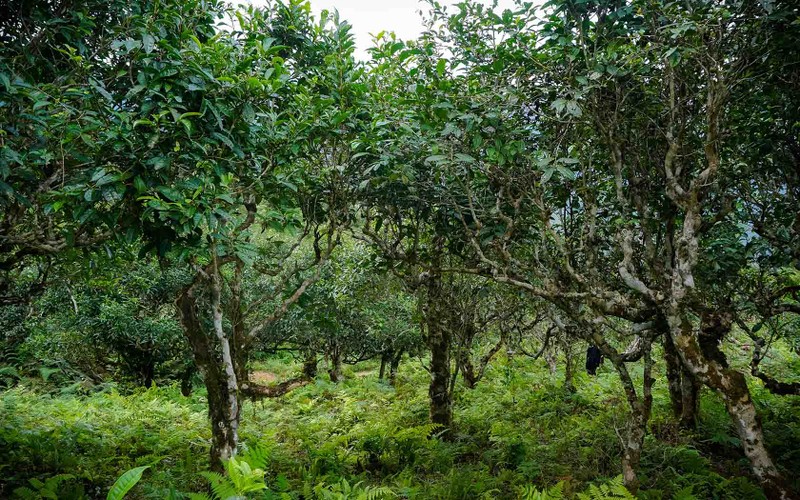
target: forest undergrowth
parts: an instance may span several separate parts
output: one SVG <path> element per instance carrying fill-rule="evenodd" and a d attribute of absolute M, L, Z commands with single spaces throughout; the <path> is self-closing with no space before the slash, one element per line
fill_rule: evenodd
<path fill-rule="evenodd" d="M 369 362 L 345 368 L 346 381 L 335 385 L 322 376 L 281 398 L 245 403 L 242 418 L 243 461 L 255 450 L 263 464 L 265 489 L 248 495 L 253 498 L 571 498 L 583 491 L 584 498 L 616 498 L 610 489 L 603 494 L 597 486 L 615 485 L 620 459 L 619 433 L 623 432 L 626 417 L 619 382 L 609 366 L 601 367 L 596 377 L 577 373 L 575 394 L 562 390 L 563 373 L 551 373 L 544 363 L 505 357 L 498 359 L 474 390 L 457 385 L 454 401 L 455 430 L 451 436 L 437 436 L 438 429 L 428 423 L 427 374 L 419 360 L 409 359 L 403 366 L 394 387 L 378 379 L 376 363 Z M 116 477 L 132 467 L 150 466 L 128 498 L 179 498 L 186 492 L 208 492 L 208 443 L 210 439 L 203 388 L 184 398 L 178 386 L 132 390 L 109 384 L 88 389 L 78 384 L 59 388 L 40 379 L 25 379 L 0 394 L 0 497 L 47 498 L 49 487 L 61 498 L 103 498 Z M 749 475 L 747 463 L 721 400 L 708 390 L 702 394 L 700 424 L 696 433 L 680 432 L 671 417 L 666 382 L 659 379 L 655 385 L 653 419 L 644 445 L 641 498 L 765 498 Z M 800 442 L 800 397 L 775 397 L 754 382 L 752 388 L 770 440 L 768 445 L 791 478 L 800 477 L 800 455 L 795 444 Z M 255 363 L 254 370 L 274 374 L 278 380 L 289 378 L 300 369 L 291 359 L 271 358 Z"/>

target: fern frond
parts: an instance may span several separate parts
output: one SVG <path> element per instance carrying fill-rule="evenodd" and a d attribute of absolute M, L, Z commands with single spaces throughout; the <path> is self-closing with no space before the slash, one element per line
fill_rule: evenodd
<path fill-rule="evenodd" d="M 36 492 L 30 488 L 26 487 L 18 487 L 13 492 L 15 497 L 17 497 L 23 500 L 39 500 L 40 496 Z"/>
<path fill-rule="evenodd" d="M 249 464 L 253 469 L 266 469 L 269 464 L 270 460 L 271 449 L 266 445 L 262 443 L 258 443 L 254 446 L 249 447 L 240 455 L 239 459 Z"/>
<path fill-rule="evenodd" d="M 521 500 L 561 500 L 565 499 L 563 491 L 564 484 L 563 481 L 550 488 L 542 491 L 533 486 L 528 486 L 523 489 L 521 493 Z"/>
<path fill-rule="evenodd" d="M 225 500 L 229 498 L 237 496 L 237 492 L 232 482 L 226 477 L 218 473 L 205 471 L 200 473 L 200 475 L 209 481 L 212 493 L 212 499 L 217 500 Z"/>
<path fill-rule="evenodd" d="M 396 498 L 398 495 L 389 487 L 382 486 L 380 487 L 368 487 L 359 497 L 359 499 L 364 500 L 383 500 L 389 498 Z"/>
<path fill-rule="evenodd" d="M 586 492 L 578 494 L 579 500 L 635 500 L 635 498 L 627 489 L 624 485 L 622 476 L 620 475 L 598 486 L 593 484 L 589 486 Z"/>
<path fill-rule="evenodd" d="M 216 500 L 209 495 L 204 493 L 187 493 L 183 495 L 189 500 Z"/>

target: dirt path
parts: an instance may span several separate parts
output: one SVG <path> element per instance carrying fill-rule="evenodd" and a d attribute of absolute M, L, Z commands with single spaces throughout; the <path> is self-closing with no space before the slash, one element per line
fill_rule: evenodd
<path fill-rule="evenodd" d="M 254 383 L 263 384 L 265 385 L 273 382 L 277 380 L 277 375 L 273 373 L 265 371 L 254 371 L 250 373 L 250 381 Z"/>

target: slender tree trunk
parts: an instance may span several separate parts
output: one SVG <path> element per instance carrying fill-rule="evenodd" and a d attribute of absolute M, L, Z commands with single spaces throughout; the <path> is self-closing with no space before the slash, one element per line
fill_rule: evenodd
<path fill-rule="evenodd" d="M 666 369 L 666 374 L 672 410 L 675 419 L 680 419 L 682 414 L 683 397 L 682 390 L 682 371 L 683 369 L 679 355 L 675 348 L 669 335 L 663 335 L 663 344 Z"/>
<path fill-rule="evenodd" d="M 235 455 L 238 444 L 238 430 L 239 418 L 238 395 L 230 391 L 230 386 L 224 372 L 209 369 L 204 379 L 208 392 L 209 414 L 212 426 L 212 446 L 210 452 L 212 470 L 223 472 L 223 461 L 227 460 Z"/>
<path fill-rule="evenodd" d="M 430 418 L 432 423 L 441 425 L 445 429 L 450 429 L 452 422 L 452 403 L 450 390 L 450 359 L 451 335 L 446 323 L 446 318 L 443 310 L 445 298 L 443 294 L 441 278 L 440 274 L 436 273 L 428 279 L 427 294 L 424 310 L 425 323 L 427 328 L 426 342 L 431 354 L 429 395 L 430 403 Z"/>
<path fill-rule="evenodd" d="M 232 279 L 228 282 L 232 294 L 227 303 L 227 313 L 231 324 L 230 347 L 236 379 L 240 386 L 249 386 L 250 382 L 249 371 L 249 359 L 251 343 L 247 336 L 245 328 L 244 310 L 242 302 L 242 289 L 244 269 L 244 263 L 237 260 Z"/>
<path fill-rule="evenodd" d="M 640 412 L 632 412 L 627 425 L 626 434 L 623 441 L 623 454 L 621 462 L 623 475 L 623 480 L 626 487 L 634 496 L 640 487 L 640 482 L 638 478 L 638 471 L 640 463 L 647 422 L 644 417 Z"/>
<path fill-rule="evenodd" d="M 469 389 L 473 389 L 477 386 L 478 378 L 469 351 L 466 349 L 462 349 L 459 353 L 459 366 L 463 376 L 465 386 Z"/>
<path fill-rule="evenodd" d="M 681 413 L 679 421 L 679 425 L 683 428 L 691 430 L 696 429 L 699 419 L 699 410 L 701 383 L 692 375 L 688 369 L 683 368 L 681 374 L 681 394 L 682 398 Z"/>
<path fill-rule="evenodd" d="M 548 351 L 545 355 L 545 360 L 548 366 L 550 372 L 552 376 L 556 375 L 558 368 L 557 357 L 556 353 L 554 349 Z"/>
<path fill-rule="evenodd" d="M 562 344 L 565 360 L 564 382 L 563 385 L 564 390 L 571 393 L 577 392 L 574 383 L 574 367 L 572 351 L 572 345 L 568 342 L 563 342 Z M 573 330 L 572 332 L 568 332 L 569 338 L 576 338 L 577 336 Z"/>
<path fill-rule="evenodd" d="M 443 328 L 429 324 L 428 331 L 428 346 L 431 352 L 431 380 L 429 389 L 431 423 L 439 424 L 446 428 L 450 428 L 452 421 L 452 408 L 451 395 L 449 389 L 450 375 L 450 347 L 449 337 Z"/>
<path fill-rule="evenodd" d="M 637 393 L 635 385 L 625 362 L 619 352 L 607 343 L 601 335 L 594 333 L 590 339 L 612 363 L 620 377 L 631 412 L 626 427 L 625 435 L 621 438 L 623 447 L 622 468 L 624 484 L 634 496 L 639 488 L 638 470 L 640 464 L 644 441 L 652 409 L 652 387 L 654 380 L 652 376 L 653 362 L 651 354 L 652 345 L 649 338 L 642 338 L 642 354 L 644 361 L 643 383 L 641 397 Z"/>
<path fill-rule="evenodd" d="M 225 364 L 218 354 L 211 336 L 205 332 L 198 311 L 198 299 L 194 285 L 184 291 L 176 301 L 182 328 L 192 350 L 196 366 L 200 373 L 208 392 L 209 415 L 212 429 L 212 444 L 210 452 L 210 465 L 213 471 L 223 472 L 223 461 L 234 455 L 238 441 L 238 430 L 239 412 L 237 388 L 229 378 L 229 367 L 231 372 L 233 367 Z"/>
<path fill-rule="evenodd" d="M 143 386 L 147 388 L 151 387 L 153 383 L 155 372 L 155 362 L 152 356 L 153 355 L 149 355 L 145 362 L 143 369 L 142 378 Z"/>
<path fill-rule="evenodd" d="M 190 396 L 192 391 L 193 387 L 192 379 L 195 373 L 196 369 L 193 364 L 189 364 L 186 368 L 181 375 L 181 392 L 184 397 Z"/>

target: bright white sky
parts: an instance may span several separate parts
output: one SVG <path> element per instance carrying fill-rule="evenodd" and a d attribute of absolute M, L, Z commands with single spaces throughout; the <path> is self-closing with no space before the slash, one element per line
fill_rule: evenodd
<path fill-rule="evenodd" d="M 427 3 L 417 0 L 310 0 L 317 19 L 321 10 L 325 9 L 332 11 L 337 8 L 341 18 L 348 21 L 352 26 L 357 45 L 356 57 L 366 59 L 366 49 L 371 46 L 371 34 L 376 34 L 382 31 L 393 31 L 402 39 L 406 40 L 416 38 L 423 29 L 421 17 L 417 12 L 421 9 L 428 10 Z M 498 12 L 514 7 L 514 0 L 498 0 Z M 440 0 L 441 5 L 454 5 L 459 0 Z M 264 4 L 259 0 L 244 0 L 255 5 Z M 492 0 L 480 0 L 485 4 L 490 5 Z"/>

